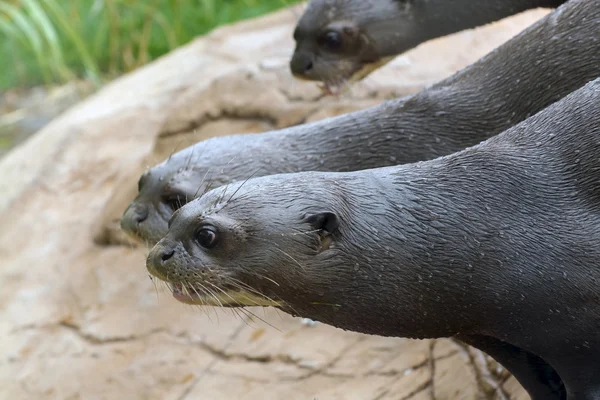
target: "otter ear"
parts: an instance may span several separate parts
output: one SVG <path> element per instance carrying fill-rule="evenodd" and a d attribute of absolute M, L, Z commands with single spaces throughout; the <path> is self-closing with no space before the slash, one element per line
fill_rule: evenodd
<path fill-rule="evenodd" d="M 306 221 L 316 230 L 320 230 L 324 236 L 328 236 L 334 233 L 338 229 L 339 225 L 339 219 L 335 213 L 329 212 L 324 212 L 315 214 L 306 217 Z"/>

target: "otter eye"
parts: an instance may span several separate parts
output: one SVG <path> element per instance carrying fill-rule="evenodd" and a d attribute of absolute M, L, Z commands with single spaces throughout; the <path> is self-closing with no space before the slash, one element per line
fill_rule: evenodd
<path fill-rule="evenodd" d="M 195 237 L 196 241 L 203 247 L 209 249 L 215 246 L 217 242 L 218 237 L 217 232 L 215 227 L 209 226 L 204 226 L 196 232 Z"/>
<path fill-rule="evenodd" d="M 340 48 L 342 44 L 342 38 L 340 34 L 338 32 L 334 31 L 330 31 L 326 33 L 325 34 L 322 39 L 323 43 L 323 45 L 329 49 L 334 51 L 340 49 Z"/>
<path fill-rule="evenodd" d="M 170 194 L 166 196 L 163 199 L 164 204 L 168 206 L 172 211 L 176 211 L 177 210 L 187 203 L 186 198 L 184 195 L 180 194 Z"/>

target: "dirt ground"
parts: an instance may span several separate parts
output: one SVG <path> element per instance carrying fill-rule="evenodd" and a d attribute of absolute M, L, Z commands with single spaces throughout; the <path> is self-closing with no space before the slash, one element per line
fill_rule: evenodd
<path fill-rule="evenodd" d="M 291 38 L 295 15 L 288 9 L 262 18 L 224 27 L 116 81 L 62 115 L 0 160 L 0 335 L 0 399 L 162 399 L 305 399 L 309 400 L 358 399 L 527 399 L 526 394 L 506 371 L 482 353 L 449 340 L 422 341 L 366 336 L 296 319 L 270 309 L 253 309 L 254 319 L 217 309 L 199 309 L 181 305 L 151 284 L 144 267 L 147 250 L 129 242 L 117 228 L 117 219 L 135 193 L 137 178 L 142 171 L 167 156 L 176 145 L 180 147 L 211 136 L 254 132 L 289 126 L 374 105 L 383 100 L 413 93 L 473 62 L 547 13 L 538 9 L 488 26 L 430 42 L 400 57 L 340 98 L 321 98 L 315 84 L 295 81 L 286 68 L 293 46 Z"/>

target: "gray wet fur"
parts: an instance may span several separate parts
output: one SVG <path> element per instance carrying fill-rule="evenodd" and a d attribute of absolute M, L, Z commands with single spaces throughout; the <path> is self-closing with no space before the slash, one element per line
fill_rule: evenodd
<path fill-rule="evenodd" d="M 293 74 L 301 78 L 335 84 L 345 81 L 365 66 L 405 52 L 428 40 L 454 33 L 466 29 L 477 27 L 529 9 L 541 7 L 556 8 L 567 0 L 363 0 L 311 0 L 296 26 L 294 33 L 296 47 L 290 63 L 290 68 Z M 339 40 L 339 46 L 332 47 L 326 38 L 331 31 Z"/>
<path fill-rule="evenodd" d="M 567 387 L 557 394 L 548 382 L 521 381 L 534 399 L 600 400 L 600 245 L 600 79 L 596 79 L 543 111 L 499 135 L 466 150 L 426 162 L 346 173 L 319 172 L 273 175 L 215 189 L 178 210 L 171 220 L 170 230 L 148 255 L 148 267 L 160 276 L 197 282 L 198 272 L 210 271 L 212 275 L 235 277 L 272 298 L 284 301 L 283 310 L 345 329 L 371 334 L 414 338 L 457 337 L 486 350 L 495 346 L 518 380 L 530 363 L 529 377 L 539 375 L 538 363 L 554 367 Z M 210 251 L 199 247 L 193 235 L 204 224 L 217 226 L 222 241 Z M 164 261 L 162 254 L 174 251 L 176 256 Z"/>
<path fill-rule="evenodd" d="M 348 171 L 387 166 L 425 160 L 448 154 L 478 143 L 521 121 L 600 75 L 600 0 L 571 0 L 471 66 L 415 95 L 385 102 L 378 106 L 318 122 L 265 133 L 236 135 L 205 140 L 172 155 L 169 159 L 147 171 L 140 179 L 140 191 L 121 219 L 122 228 L 153 245 L 167 232 L 167 222 L 176 208 L 207 189 L 254 176 L 303 171 Z M 166 205 L 169 197 L 174 206 Z"/>

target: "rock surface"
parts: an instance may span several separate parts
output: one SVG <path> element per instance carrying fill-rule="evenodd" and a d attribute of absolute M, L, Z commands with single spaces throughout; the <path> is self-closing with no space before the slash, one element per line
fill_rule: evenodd
<path fill-rule="evenodd" d="M 416 341 L 360 335 L 319 324 L 312 326 L 273 310 L 252 309 L 248 313 L 186 307 L 172 299 L 162 288 L 153 287 L 144 268 L 146 250 L 120 240 L 114 223 L 135 192 L 135 182 L 144 168 L 162 159 L 174 149 L 210 136 L 257 131 L 292 125 L 370 106 L 388 98 L 412 93 L 466 66 L 547 13 L 539 9 L 475 30 L 430 42 L 400 57 L 340 98 L 321 98 L 314 84 L 295 81 L 288 73 L 287 60 L 293 49 L 291 34 L 296 16 L 289 9 L 258 19 L 222 28 L 113 83 L 59 117 L 0 161 L 0 280 L 0 398 L 21 399 L 211 399 L 494 399 L 527 399 L 526 394 L 504 370 L 480 352 L 449 340 Z"/>

